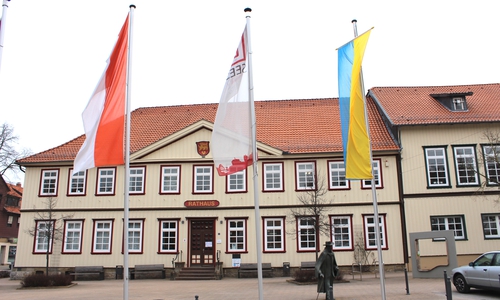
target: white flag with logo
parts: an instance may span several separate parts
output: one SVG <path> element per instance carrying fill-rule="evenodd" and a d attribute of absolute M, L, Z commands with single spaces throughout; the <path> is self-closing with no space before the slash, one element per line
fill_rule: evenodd
<path fill-rule="evenodd" d="M 242 37 L 229 71 L 219 104 L 212 135 L 212 154 L 217 171 L 220 176 L 224 176 L 244 170 L 253 163 L 252 146 L 251 121 L 252 123 L 251 112 L 254 108 L 249 98 L 247 59 L 247 31 L 245 27 Z"/>

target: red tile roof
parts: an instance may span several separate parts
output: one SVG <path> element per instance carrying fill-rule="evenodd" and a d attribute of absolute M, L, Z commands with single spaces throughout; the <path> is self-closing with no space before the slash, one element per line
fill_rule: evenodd
<path fill-rule="evenodd" d="M 342 152 L 338 99 L 334 98 L 324 99 L 287 100 L 273 101 L 256 101 L 255 106 L 257 126 L 257 141 L 290 153 L 309 153 Z M 147 107 L 134 110 L 131 114 L 131 152 L 133 153 L 150 145 L 201 120 L 213 123 L 216 115 L 218 104 L 197 104 L 193 105 L 155 107 Z M 72 161 L 83 143 L 85 137 L 82 135 L 62 145 L 19 160 L 19 164 L 25 164 L 43 162 Z M 369 120 L 373 151 L 398 150 L 398 147 L 387 131 L 372 101 L 368 99 Z"/>
<path fill-rule="evenodd" d="M 467 123 L 490 122 L 500 122 L 500 84 L 481 84 L 479 85 L 445 86 L 417 87 L 375 87 L 371 89 L 369 93 L 379 104 L 383 109 L 392 124 L 397 126 L 427 124 L 446 124 Z M 433 94 L 464 94 L 470 92 L 474 93 L 466 98 L 468 110 L 460 112 L 456 111 L 451 111 L 430 95 Z"/>

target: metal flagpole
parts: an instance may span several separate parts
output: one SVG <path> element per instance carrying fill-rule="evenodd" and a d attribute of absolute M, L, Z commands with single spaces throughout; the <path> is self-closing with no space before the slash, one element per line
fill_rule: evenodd
<path fill-rule="evenodd" d="M 11 0 L 3 0 L 2 9 L 2 15 L 0 19 L 0 69 L 1 67 L 1 63 L 3 54 L 4 40 L 6 24 L 7 17 L 6 19 L 7 14 L 8 2 Z"/>
<path fill-rule="evenodd" d="M 378 212 L 378 208 L 376 191 L 375 176 L 373 166 L 372 167 L 372 175 L 371 186 L 373 203 L 374 215 L 374 223 L 378 256 L 379 264 L 379 268 L 381 291 L 382 300 L 386 300 L 385 285 L 385 275 L 384 264 L 382 254 L 380 238 L 381 237 L 379 217 Z M 364 84 L 364 81 L 361 68 L 360 75 L 360 82 L 362 91 L 364 106 L 365 117 L 365 121 L 370 148 L 370 161 L 373 165 L 372 151 L 368 118 L 366 100 Z M 354 32 L 354 36 L 357 37 L 358 36 L 357 27 L 357 20 L 352 20 Z"/>
<path fill-rule="evenodd" d="M 129 188 L 130 166 L 130 130 L 131 124 L 130 109 L 131 81 L 130 77 L 131 71 L 132 35 L 133 31 L 132 28 L 135 5 L 130 5 L 128 35 L 128 55 L 127 59 L 126 92 L 126 124 L 125 129 L 126 133 L 125 144 L 125 160 L 124 205 L 124 231 L 123 235 L 124 245 L 124 258 L 123 281 L 123 299 L 128 300 L 129 266 L 128 256 L 129 252 L 128 232 L 129 222 Z"/>
<path fill-rule="evenodd" d="M 256 248 L 257 254 L 258 276 L 258 282 L 259 300 L 263 300 L 263 290 L 262 267 L 262 245 L 260 220 L 259 201 L 258 176 L 257 152 L 256 137 L 256 121 L 254 105 L 253 88 L 252 59 L 250 19 L 251 8 L 246 8 L 243 10 L 247 13 L 246 18 L 247 41 L 248 61 L 248 67 L 249 101 L 251 116 L 252 142 L 253 170 L 254 196 L 255 227 L 256 233 Z"/>

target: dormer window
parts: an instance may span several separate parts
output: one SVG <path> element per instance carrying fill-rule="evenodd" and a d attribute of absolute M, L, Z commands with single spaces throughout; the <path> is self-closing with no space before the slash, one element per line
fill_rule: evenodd
<path fill-rule="evenodd" d="M 453 107 L 455 111 L 461 111 L 465 110 L 464 99 L 462 98 L 453 98 Z"/>
<path fill-rule="evenodd" d="M 474 94 L 471 92 L 466 92 L 464 93 L 452 93 L 434 94 L 430 94 L 431 98 L 432 97 L 444 106 L 449 110 L 453 112 L 463 112 L 468 111 L 468 108 L 466 100 L 466 96 L 471 96 Z"/>

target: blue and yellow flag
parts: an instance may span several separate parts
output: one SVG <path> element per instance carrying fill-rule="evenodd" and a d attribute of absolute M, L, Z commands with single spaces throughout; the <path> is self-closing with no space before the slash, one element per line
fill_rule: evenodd
<path fill-rule="evenodd" d="M 343 147 L 346 172 L 346 179 L 372 179 L 372 170 L 370 141 L 367 128 L 367 119 L 365 115 L 365 99 L 362 85 L 361 70 L 361 66 L 366 46 L 371 30 L 371 29 L 338 49 L 338 70 L 339 92 L 339 105 L 341 121 Z"/>

